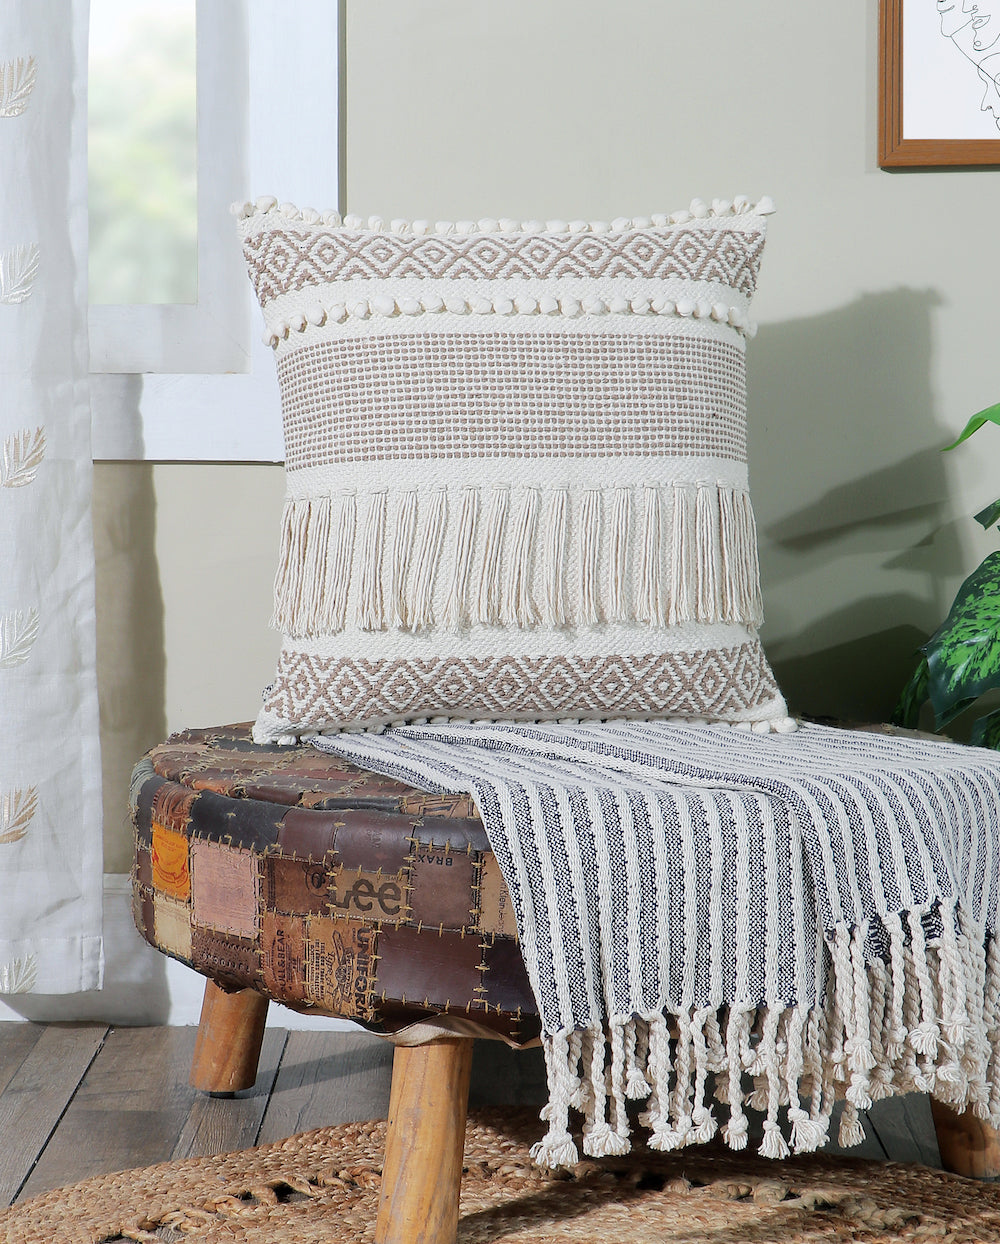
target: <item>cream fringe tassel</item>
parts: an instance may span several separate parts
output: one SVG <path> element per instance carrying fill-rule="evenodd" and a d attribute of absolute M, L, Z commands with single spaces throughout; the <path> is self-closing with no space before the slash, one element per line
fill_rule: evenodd
<path fill-rule="evenodd" d="M 546 1167 L 569 1165 L 580 1159 L 570 1128 L 570 1109 L 583 1112 L 583 1152 L 593 1158 L 626 1153 L 631 1145 L 625 1100 L 645 1100 L 641 1122 L 651 1130 L 650 1147 L 666 1151 L 709 1140 L 719 1131 L 731 1149 L 744 1149 L 748 1139 L 747 1106 L 764 1114 L 761 1156 L 776 1158 L 815 1150 L 827 1142 L 835 1101 L 844 1100 L 838 1139 L 845 1148 L 865 1139 L 858 1115 L 887 1095 L 926 1092 L 960 1112 L 967 1110 L 1000 1128 L 1000 945 L 953 909 L 938 908 L 933 917 L 943 925 L 940 936 L 929 944 L 920 912 L 883 919 L 888 957 L 866 961 L 867 928 L 839 929 L 828 938 L 824 955 L 827 985 L 824 1002 L 812 1007 L 706 1007 L 612 1019 L 605 1031 L 567 1030 L 543 1037 L 550 1099 L 542 1112 L 549 1133 L 532 1149 L 533 1160 Z M 729 1116 L 720 1127 L 711 1092 Z"/>
<path fill-rule="evenodd" d="M 352 493 L 289 501 L 285 504 L 272 625 L 290 636 L 304 637 L 335 633 L 350 625 L 371 631 L 486 625 L 592 627 L 606 622 L 672 625 L 687 621 L 761 624 L 762 613 L 753 512 L 746 492 L 713 483 L 568 488 L 512 487 L 378 491 L 360 497 Z"/>

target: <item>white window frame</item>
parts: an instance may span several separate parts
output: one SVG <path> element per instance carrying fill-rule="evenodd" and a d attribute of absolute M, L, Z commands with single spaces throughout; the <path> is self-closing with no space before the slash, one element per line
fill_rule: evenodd
<path fill-rule="evenodd" d="M 198 303 L 189 305 L 93 306 L 90 311 L 93 435 L 93 458 L 109 460 L 280 462 L 283 458 L 280 411 L 272 351 L 263 344 L 261 319 L 247 279 L 229 204 L 265 194 L 322 210 L 339 204 L 342 37 L 341 3 L 328 0 L 197 0 L 198 106 Z"/>

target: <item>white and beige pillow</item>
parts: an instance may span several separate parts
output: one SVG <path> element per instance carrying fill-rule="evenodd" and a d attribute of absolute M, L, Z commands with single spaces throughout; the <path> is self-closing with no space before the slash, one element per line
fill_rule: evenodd
<path fill-rule="evenodd" d="M 738 199 L 664 216 L 611 222 L 385 222 L 299 210 L 264 198 L 238 210 L 245 256 L 275 354 L 283 405 L 287 486 L 273 622 L 285 635 L 275 681 L 268 691 L 253 734 L 260 743 L 289 735 L 431 718 L 529 720 L 692 716 L 736 723 L 783 724 L 787 712 L 757 636 L 761 607 L 754 521 L 747 486 L 744 352 L 769 203 Z"/>

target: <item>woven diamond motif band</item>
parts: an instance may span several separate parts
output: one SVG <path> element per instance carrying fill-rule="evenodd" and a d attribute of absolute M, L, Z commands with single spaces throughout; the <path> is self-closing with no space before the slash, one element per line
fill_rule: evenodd
<path fill-rule="evenodd" d="M 786 711 L 755 634 L 762 617 L 753 511 L 747 487 L 745 349 L 769 203 L 740 199 L 664 216 L 613 222 L 368 222 L 261 201 L 238 208 L 244 252 L 276 361 L 283 407 L 287 479 L 273 622 L 285 635 L 278 675 L 257 724 L 257 739 L 439 716 L 461 719 L 692 715 L 744 722 L 784 720 Z M 548 695 L 537 680 L 554 659 L 576 669 L 569 694 Z M 628 694 L 593 695 L 604 671 L 627 669 Z"/>

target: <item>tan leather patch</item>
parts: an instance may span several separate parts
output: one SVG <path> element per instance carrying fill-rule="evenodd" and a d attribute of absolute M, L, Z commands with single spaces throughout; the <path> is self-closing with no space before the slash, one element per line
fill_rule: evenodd
<path fill-rule="evenodd" d="M 185 835 L 174 831 L 154 821 L 152 828 L 152 880 L 154 888 L 181 900 L 185 901 L 189 898 L 191 890 L 188 855 L 189 841 Z"/>
<path fill-rule="evenodd" d="M 455 851 L 415 843 L 410 866 L 411 892 L 411 922 L 438 928 L 461 930 L 473 928 L 473 912 L 475 896 L 473 888 L 474 860 L 472 853 Z"/>
<path fill-rule="evenodd" d="M 155 943 L 159 948 L 187 961 L 191 959 L 191 934 L 190 911 L 188 905 L 160 894 L 155 894 L 153 900 L 153 929 Z"/>
<path fill-rule="evenodd" d="M 305 936 L 305 918 L 265 912 L 261 922 L 261 971 L 266 990 L 275 998 L 303 1002 L 308 1000 L 303 971 Z"/>
<path fill-rule="evenodd" d="M 305 984 L 308 998 L 326 1009 L 340 1015 L 369 1019 L 373 1016 L 372 997 L 378 932 L 369 925 L 351 920 L 315 917 L 308 919 L 305 949 Z"/>
<path fill-rule="evenodd" d="M 242 936 L 254 937 L 257 925 L 258 891 L 256 862 L 250 852 L 201 840 L 191 842 L 191 861 L 194 920 L 198 924 L 235 933 Z"/>
<path fill-rule="evenodd" d="M 291 859 L 274 856 L 264 856 L 261 860 L 263 902 L 265 909 L 293 914 L 325 914 L 328 908 L 333 877 L 330 869 L 326 864 L 308 859 Z"/>
<path fill-rule="evenodd" d="M 517 938 L 517 929 L 514 911 L 509 892 L 495 856 L 487 853 L 483 858 L 480 887 L 480 904 L 479 927 L 482 932 Z"/>

